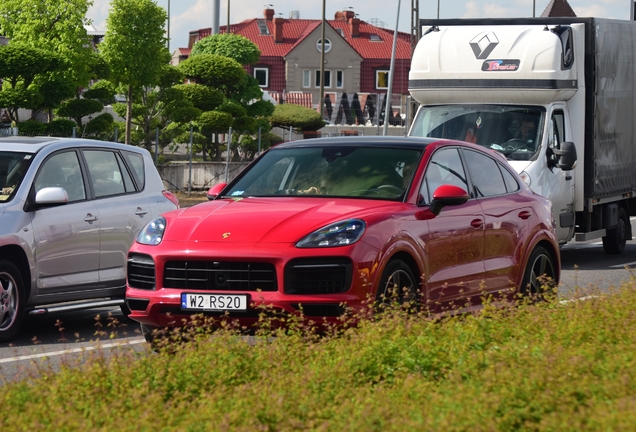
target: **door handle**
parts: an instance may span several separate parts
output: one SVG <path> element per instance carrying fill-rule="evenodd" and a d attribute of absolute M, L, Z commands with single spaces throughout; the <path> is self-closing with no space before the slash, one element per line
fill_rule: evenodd
<path fill-rule="evenodd" d="M 472 220 L 471 223 L 470 223 L 472 227 L 478 229 L 483 227 L 483 220 L 481 219 L 476 219 Z"/>
<path fill-rule="evenodd" d="M 147 214 L 148 212 L 148 211 L 141 209 L 143 208 L 137 207 L 135 214 L 138 216 L 143 216 Z"/>
<path fill-rule="evenodd" d="M 529 211 L 524 211 L 526 210 L 522 211 L 518 214 L 518 217 L 524 220 L 530 218 L 531 214 L 531 212 Z"/>
<path fill-rule="evenodd" d="M 99 219 L 97 218 L 99 217 L 93 215 L 89 213 L 85 216 L 84 221 L 90 223 L 91 223 Z"/>

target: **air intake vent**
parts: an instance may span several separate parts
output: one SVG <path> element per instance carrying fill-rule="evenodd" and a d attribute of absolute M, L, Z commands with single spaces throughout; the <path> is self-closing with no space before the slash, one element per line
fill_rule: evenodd
<path fill-rule="evenodd" d="M 325 294 L 342 293 L 348 291 L 351 285 L 352 277 L 352 264 L 349 258 L 314 258 L 310 259 L 296 259 L 289 262 L 285 269 L 285 294 Z"/>
<path fill-rule="evenodd" d="M 250 291 L 277 291 L 277 280 L 275 267 L 272 263 L 252 262 L 193 261 L 170 261 L 165 265 L 163 287 L 199 290 Z"/>
<path fill-rule="evenodd" d="M 151 290 L 155 289 L 155 265 L 152 257 L 142 254 L 131 254 L 128 256 L 127 269 L 127 275 L 128 285 L 132 288 L 144 289 Z"/>

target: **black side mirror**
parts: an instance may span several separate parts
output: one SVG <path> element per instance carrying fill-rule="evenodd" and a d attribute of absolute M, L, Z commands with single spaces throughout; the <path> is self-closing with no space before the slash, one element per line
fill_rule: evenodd
<path fill-rule="evenodd" d="M 572 142 L 566 142 L 568 141 L 562 143 L 560 149 L 552 149 L 553 153 L 559 158 L 555 166 L 565 171 L 571 170 L 575 167 L 577 159 L 577 154 L 575 144 Z"/>
<path fill-rule="evenodd" d="M 443 207 L 450 205 L 460 205 L 465 203 L 470 198 L 467 192 L 463 189 L 454 185 L 447 184 L 441 186 L 436 189 L 433 195 L 433 199 L 430 205 L 430 209 L 433 214 L 438 215 Z"/>

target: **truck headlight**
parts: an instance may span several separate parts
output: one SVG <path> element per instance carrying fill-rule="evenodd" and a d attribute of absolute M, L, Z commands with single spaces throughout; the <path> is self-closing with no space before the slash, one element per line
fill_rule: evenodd
<path fill-rule="evenodd" d="M 164 217 L 157 217 L 149 222 L 141 231 L 137 237 L 136 241 L 141 244 L 154 246 L 160 244 L 163 239 L 164 232 L 166 227 L 166 221 Z"/>
<path fill-rule="evenodd" d="M 527 186 L 530 187 L 531 183 L 531 179 L 528 173 L 524 171 L 523 170 L 520 174 L 521 179 L 522 179 Z"/>

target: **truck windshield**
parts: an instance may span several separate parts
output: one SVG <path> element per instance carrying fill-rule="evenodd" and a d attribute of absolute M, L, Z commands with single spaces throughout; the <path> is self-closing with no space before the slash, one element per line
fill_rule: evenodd
<path fill-rule="evenodd" d="M 506 156 L 508 160 L 531 160 L 539 148 L 541 140 L 541 131 L 546 111 L 540 107 L 497 105 L 440 105 L 438 106 L 424 106 L 420 108 L 415 118 L 410 132 L 410 136 L 441 138 L 471 142 L 500 152 Z"/>

